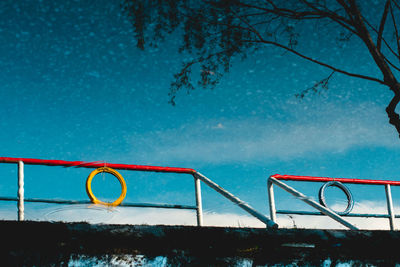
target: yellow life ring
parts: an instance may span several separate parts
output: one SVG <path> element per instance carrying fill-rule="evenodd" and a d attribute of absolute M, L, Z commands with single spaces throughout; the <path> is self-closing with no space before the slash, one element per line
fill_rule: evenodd
<path fill-rule="evenodd" d="M 96 204 L 100 204 L 110 206 L 117 206 L 121 204 L 126 195 L 127 189 L 126 184 L 123 178 L 120 173 L 113 169 L 108 167 L 101 167 L 91 172 L 86 181 L 86 191 L 92 203 Z M 103 172 L 109 173 L 115 176 L 119 181 L 121 185 L 121 193 L 117 200 L 111 203 L 108 203 L 98 200 L 94 195 L 91 188 L 91 182 L 95 175 L 96 175 Z"/>

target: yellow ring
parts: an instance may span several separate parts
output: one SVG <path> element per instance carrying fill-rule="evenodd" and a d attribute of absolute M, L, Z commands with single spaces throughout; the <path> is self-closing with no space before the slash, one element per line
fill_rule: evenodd
<path fill-rule="evenodd" d="M 127 189 L 126 184 L 123 178 L 120 173 L 113 169 L 108 167 L 101 167 L 91 172 L 86 181 L 86 191 L 92 203 L 96 204 L 100 204 L 110 206 L 117 206 L 121 204 L 126 195 Z M 94 195 L 91 188 L 91 182 L 95 175 L 96 175 L 103 172 L 109 173 L 115 176 L 119 181 L 121 185 L 121 193 L 118 199 L 111 203 L 108 203 L 98 200 Z"/>

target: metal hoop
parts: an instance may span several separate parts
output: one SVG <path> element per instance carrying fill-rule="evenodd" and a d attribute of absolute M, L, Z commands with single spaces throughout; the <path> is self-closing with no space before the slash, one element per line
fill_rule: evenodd
<path fill-rule="evenodd" d="M 349 189 L 343 184 L 339 182 L 335 181 L 331 181 L 326 183 L 320 188 L 319 193 L 319 203 L 325 207 L 330 209 L 327 205 L 325 199 L 325 189 L 328 187 L 333 186 L 338 188 L 342 190 L 345 194 L 347 198 L 347 206 L 345 210 L 341 212 L 339 212 L 332 210 L 335 212 L 339 215 L 345 215 L 349 214 L 352 210 L 354 205 L 354 202 L 353 197 Z"/>
<path fill-rule="evenodd" d="M 111 168 L 107 167 L 101 167 L 91 172 L 86 181 L 86 191 L 92 203 L 96 204 L 100 204 L 110 206 L 117 206 L 121 204 L 126 195 L 127 189 L 126 184 L 122 176 L 115 170 Z M 119 181 L 121 185 L 121 193 L 117 200 L 111 203 L 108 203 L 98 200 L 94 195 L 91 188 L 91 182 L 95 175 L 96 175 L 103 172 L 109 173 L 115 176 Z"/>

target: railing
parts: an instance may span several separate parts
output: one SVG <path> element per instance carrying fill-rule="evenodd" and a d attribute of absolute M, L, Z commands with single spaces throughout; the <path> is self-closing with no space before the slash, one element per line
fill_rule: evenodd
<path fill-rule="evenodd" d="M 150 172 L 171 173 L 189 174 L 194 177 L 196 206 L 163 204 L 137 203 L 121 203 L 121 206 L 128 207 L 143 207 L 162 208 L 187 209 L 196 210 L 197 223 L 198 227 L 203 225 L 202 198 L 200 180 L 223 196 L 228 199 L 253 216 L 262 222 L 268 227 L 276 228 L 278 225 L 264 215 L 257 211 L 249 205 L 230 193 L 208 178 L 193 169 L 185 168 L 150 166 L 122 164 L 116 164 L 100 162 L 67 161 L 61 160 L 50 160 L 23 158 L 0 157 L 0 163 L 10 163 L 18 165 L 18 189 L 17 198 L 4 197 L 0 197 L 0 200 L 7 201 L 18 201 L 18 221 L 24 221 L 24 202 L 38 202 L 58 204 L 89 204 L 93 202 L 89 201 L 78 201 L 64 200 L 42 199 L 24 199 L 24 165 L 33 165 L 56 166 L 91 168 L 99 168 L 106 167 L 119 170 L 142 171 Z"/>
<path fill-rule="evenodd" d="M 400 181 L 376 180 L 353 179 L 304 176 L 282 175 L 277 174 L 269 177 L 268 182 L 269 207 L 271 220 L 275 222 L 277 221 L 276 214 L 316 215 L 325 215 L 330 217 L 336 221 L 349 228 L 355 230 L 359 229 L 342 217 L 365 217 L 384 218 L 388 218 L 391 230 L 395 230 L 395 218 L 400 218 L 400 216 L 394 214 L 393 204 L 391 192 L 391 186 L 400 186 Z M 282 182 L 282 180 L 291 181 L 314 182 L 318 182 L 337 183 L 334 185 L 339 187 L 343 190 L 349 190 L 340 183 L 372 185 L 381 185 L 385 186 L 388 214 L 362 214 L 345 212 L 342 214 L 329 209 L 325 203 L 318 203 L 295 189 Z M 276 210 L 274 196 L 273 185 L 276 185 L 293 195 L 319 211 L 320 212 L 282 210 Z M 351 194 L 345 192 L 348 197 L 348 208 L 352 203 Z M 321 189 L 320 191 L 320 202 L 321 202 Z"/>

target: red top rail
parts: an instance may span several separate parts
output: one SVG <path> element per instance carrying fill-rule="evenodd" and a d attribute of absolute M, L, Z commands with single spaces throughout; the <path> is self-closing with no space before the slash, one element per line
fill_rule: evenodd
<path fill-rule="evenodd" d="M 193 174 L 197 172 L 194 169 L 186 168 L 169 167 L 151 166 L 139 165 L 121 164 L 117 164 L 101 162 L 68 161 L 60 160 L 50 160 L 40 159 L 22 158 L 0 157 L 0 163 L 17 163 L 21 160 L 24 164 L 33 165 L 60 166 L 69 167 L 97 168 L 106 166 L 115 169 L 125 170 L 144 171 L 154 172 L 177 173 L 182 173 Z"/>
<path fill-rule="evenodd" d="M 340 178 L 320 177 L 306 176 L 284 175 L 276 174 L 269 177 L 271 177 L 280 180 L 304 181 L 317 182 L 323 182 L 336 181 L 344 183 L 360 184 L 381 185 L 393 185 L 398 186 L 400 185 L 400 181 L 378 180 L 357 179 L 349 178 Z"/>

